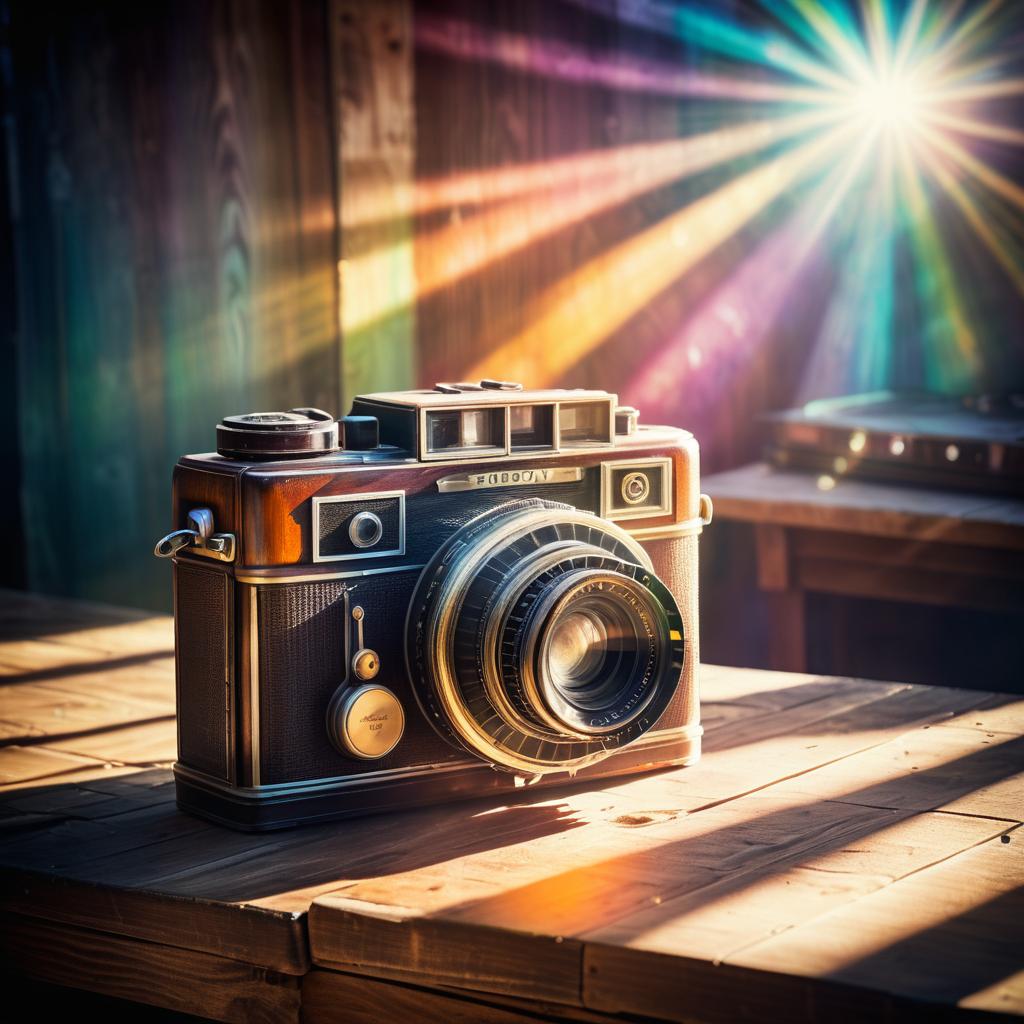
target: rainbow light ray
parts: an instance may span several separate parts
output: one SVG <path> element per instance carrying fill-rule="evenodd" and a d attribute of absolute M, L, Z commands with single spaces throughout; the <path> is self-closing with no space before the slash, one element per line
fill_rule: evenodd
<path fill-rule="evenodd" d="M 793 298 L 798 285 L 808 280 L 808 271 L 830 224 L 844 204 L 870 150 L 867 142 L 859 147 L 852 161 L 835 166 L 778 229 L 769 234 L 709 296 L 704 299 L 676 333 L 620 387 L 620 398 L 627 403 L 643 401 L 644 414 L 657 422 L 670 421 L 677 413 L 680 395 L 686 392 L 688 413 L 703 423 L 714 418 L 718 395 L 735 387 L 751 358 Z M 720 424 L 707 436 L 718 441 L 729 424 Z M 687 389 L 696 379 L 702 386 Z"/>
<path fill-rule="evenodd" d="M 463 369 L 465 376 L 521 377 L 539 385 L 556 384 L 664 292 L 705 261 L 728 263 L 726 243 L 738 233 L 767 239 L 763 251 L 779 253 L 772 234 L 792 239 L 795 225 L 814 223 L 814 245 L 793 245 L 805 270 L 809 253 L 833 265 L 833 287 L 815 324 L 816 340 L 801 387 L 807 398 L 889 386 L 922 386 L 950 393 L 1001 387 L 1006 344 L 1020 345 L 1023 332 L 986 313 L 976 293 L 1003 287 L 1018 310 L 1024 282 L 1020 210 L 1024 210 L 1021 174 L 1024 131 L 1019 121 L 1024 88 L 1024 4 L 993 0 L 978 4 L 939 3 L 934 0 L 760 0 L 761 15 L 732 19 L 705 2 L 569 0 L 581 8 L 687 42 L 698 67 L 682 76 L 661 65 L 638 69 L 621 62 L 608 72 L 592 59 L 544 68 L 552 54 L 529 54 L 502 38 L 487 43 L 478 34 L 435 46 L 464 46 L 478 59 L 512 62 L 525 73 L 629 81 L 637 88 L 687 96 L 727 130 L 754 134 L 758 124 L 814 112 L 821 120 L 771 148 L 750 146 L 746 161 L 732 163 L 743 149 L 738 140 L 717 167 L 718 184 L 653 226 L 613 246 L 553 284 L 527 305 L 512 332 L 481 339 L 482 357 Z M 842 186 L 856 213 L 853 223 L 840 212 L 823 220 L 789 215 L 801 203 L 824 202 L 815 186 L 838 168 L 851 169 Z M 703 306 L 649 364 L 707 349 L 699 342 L 702 316 L 715 316 Z M 621 390 L 636 404 L 661 404 L 665 374 L 652 374 L 645 365 Z M 627 198 L 613 173 L 593 188 L 604 198 L 568 204 L 578 218 Z M 687 178 L 696 169 L 680 165 L 647 179 L 648 189 Z M 482 264 L 479 254 L 463 265 L 452 263 L 451 276 Z M 709 322 L 709 335 L 742 348 Z M 681 363 L 694 376 L 703 363 L 686 358 Z M 764 166 L 751 168 L 750 157 L 763 149 Z M 795 270 L 779 287 L 793 288 L 800 275 Z M 743 279 L 750 264 L 744 261 L 731 272 Z"/>

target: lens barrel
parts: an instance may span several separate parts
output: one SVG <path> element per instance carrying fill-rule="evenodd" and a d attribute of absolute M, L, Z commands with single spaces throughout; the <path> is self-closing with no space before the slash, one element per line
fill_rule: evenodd
<path fill-rule="evenodd" d="M 649 732 L 672 700 L 681 675 L 684 653 L 683 622 L 672 595 L 654 573 L 645 550 L 617 525 L 566 505 L 533 499 L 504 503 L 471 521 L 450 537 L 423 571 L 411 601 L 407 625 L 407 660 L 418 701 L 439 733 L 495 766 L 530 774 L 581 768 Z"/>

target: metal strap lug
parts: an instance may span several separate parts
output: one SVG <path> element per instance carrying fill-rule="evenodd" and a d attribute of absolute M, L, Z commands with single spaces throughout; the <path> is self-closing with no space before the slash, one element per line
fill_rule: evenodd
<path fill-rule="evenodd" d="M 189 511 L 187 519 L 191 528 L 173 531 L 158 541 L 153 551 L 157 557 L 168 558 L 187 548 L 194 554 L 226 562 L 234 561 L 236 550 L 236 537 L 229 533 L 214 533 L 214 521 L 212 512 L 207 508 L 200 508 Z"/>

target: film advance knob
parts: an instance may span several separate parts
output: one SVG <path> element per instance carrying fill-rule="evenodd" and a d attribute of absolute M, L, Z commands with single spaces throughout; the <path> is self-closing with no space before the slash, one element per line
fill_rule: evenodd
<path fill-rule="evenodd" d="M 328 731 L 333 742 L 340 751 L 357 758 L 370 760 L 385 757 L 397 744 L 404 733 L 404 712 L 398 698 L 388 689 L 380 685 L 368 684 L 353 688 L 344 686 L 336 692 L 328 708 Z"/>

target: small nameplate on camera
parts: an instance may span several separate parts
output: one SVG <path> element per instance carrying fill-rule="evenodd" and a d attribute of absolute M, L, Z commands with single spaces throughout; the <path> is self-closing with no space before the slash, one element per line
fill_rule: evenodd
<path fill-rule="evenodd" d="M 577 482 L 583 479 L 583 470 L 579 467 L 540 467 L 509 470 L 490 470 L 446 476 L 437 481 L 438 490 L 442 493 L 456 492 L 479 489 Z"/>

